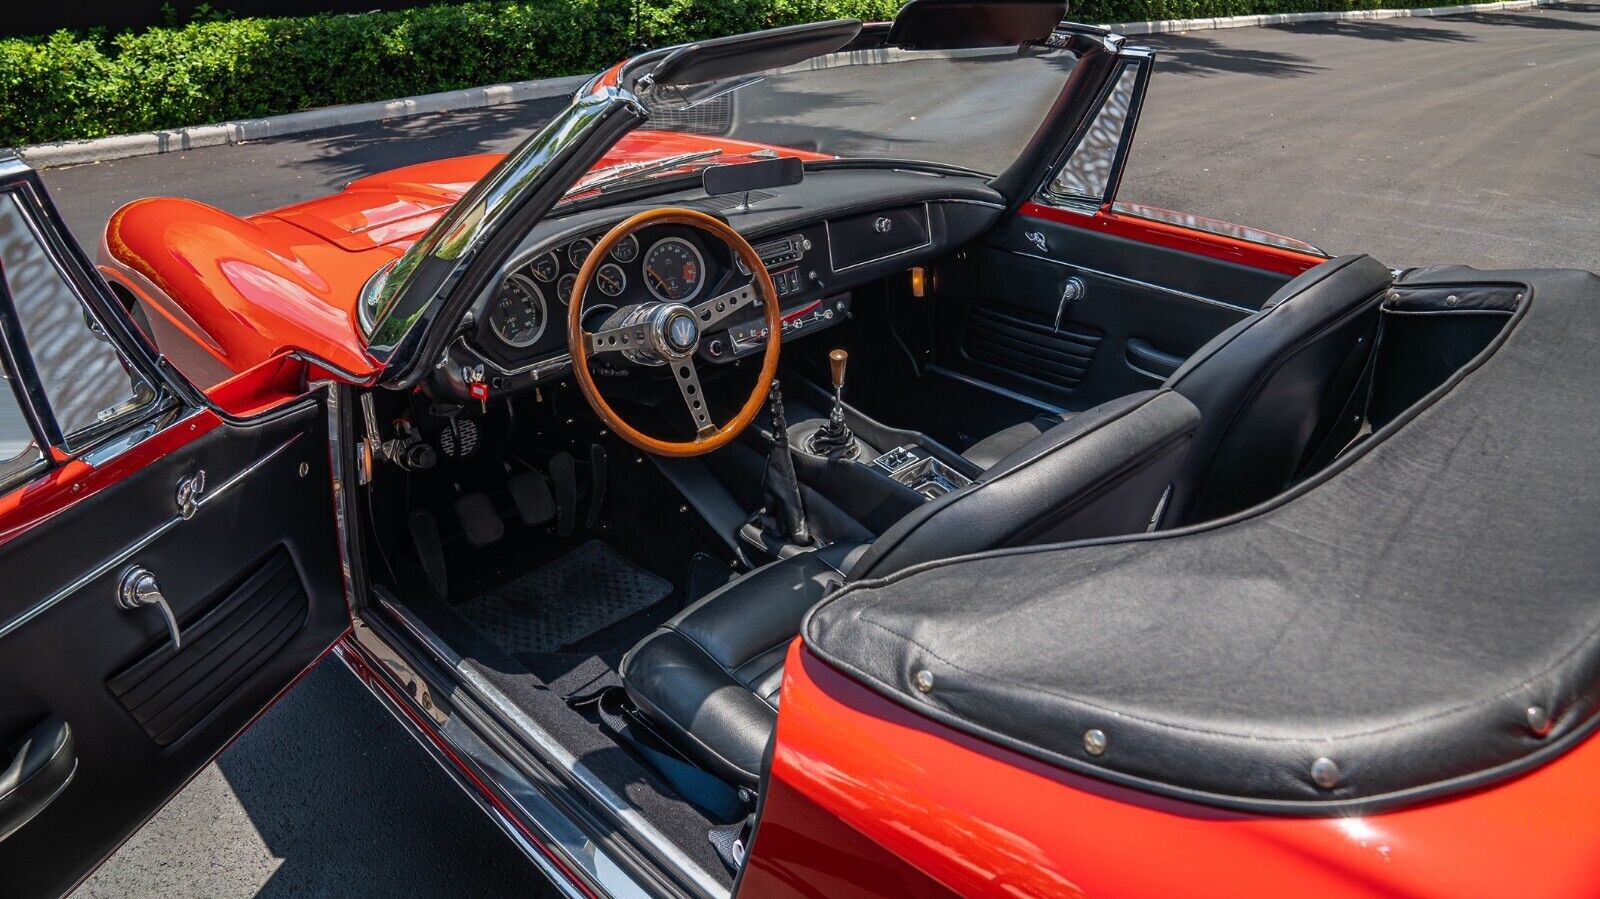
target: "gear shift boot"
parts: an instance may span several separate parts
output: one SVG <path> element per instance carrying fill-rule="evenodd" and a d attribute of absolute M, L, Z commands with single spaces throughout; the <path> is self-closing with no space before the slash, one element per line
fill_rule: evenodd
<path fill-rule="evenodd" d="M 860 445 L 850 430 L 845 420 L 842 399 L 848 355 L 844 349 L 834 349 L 829 355 L 833 392 L 833 403 L 827 422 L 806 439 L 805 449 L 814 455 L 840 459 L 854 459 L 860 454 Z"/>

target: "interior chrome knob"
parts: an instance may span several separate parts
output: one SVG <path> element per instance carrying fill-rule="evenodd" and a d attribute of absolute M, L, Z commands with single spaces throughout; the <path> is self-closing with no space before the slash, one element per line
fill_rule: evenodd
<path fill-rule="evenodd" d="M 153 606 L 159 610 L 167 627 L 175 650 L 182 648 L 180 629 L 173 612 L 166 600 L 153 573 L 143 567 L 135 566 L 124 573 L 119 583 L 117 598 L 120 607 L 130 610 Z"/>

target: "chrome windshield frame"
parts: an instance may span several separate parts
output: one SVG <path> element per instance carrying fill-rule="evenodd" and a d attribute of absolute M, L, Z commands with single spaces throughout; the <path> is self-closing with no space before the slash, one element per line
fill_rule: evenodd
<path fill-rule="evenodd" d="M 434 355 L 430 345 L 438 340 L 430 323 L 459 311 L 461 285 L 512 220 L 543 217 L 559 200 L 569 185 L 589 170 L 615 142 L 649 117 L 633 93 L 608 87 L 576 95 L 570 105 L 510 153 L 395 262 L 379 270 L 364 287 L 358 302 L 358 317 L 367 338 L 369 353 L 386 368 L 382 381 L 397 387 L 414 383 L 420 359 Z"/>

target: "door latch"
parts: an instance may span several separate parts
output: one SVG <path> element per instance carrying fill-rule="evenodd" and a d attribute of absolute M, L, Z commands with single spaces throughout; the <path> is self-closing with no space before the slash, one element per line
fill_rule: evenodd
<path fill-rule="evenodd" d="M 173 612 L 165 598 L 153 573 L 143 567 L 135 566 L 124 573 L 120 581 L 117 594 L 118 605 L 128 611 L 153 606 L 159 610 L 168 629 L 175 652 L 182 647 L 180 629 Z"/>
<path fill-rule="evenodd" d="M 202 469 L 179 479 L 176 490 L 176 503 L 180 516 L 185 520 L 192 518 L 198 510 L 201 498 L 206 486 L 206 472 Z"/>

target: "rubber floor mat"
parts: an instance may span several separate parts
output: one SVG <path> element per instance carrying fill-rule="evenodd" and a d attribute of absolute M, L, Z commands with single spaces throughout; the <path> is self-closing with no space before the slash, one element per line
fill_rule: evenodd
<path fill-rule="evenodd" d="M 668 597 L 672 590 L 671 583 L 635 565 L 602 540 L 593 540 L 516 580 L 460 605 L 457 610 L 468 622 L 503 649 L 513 654 L 553 652 Z"/>

